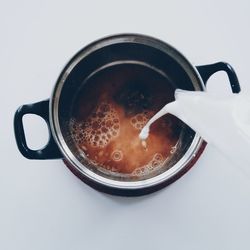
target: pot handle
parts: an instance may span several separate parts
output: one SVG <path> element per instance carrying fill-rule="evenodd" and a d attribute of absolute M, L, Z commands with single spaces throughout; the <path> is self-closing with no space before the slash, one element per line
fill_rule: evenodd
<path fill-rule="evenodd" d="M 59 149 L 52 136 L 49 123 L 49 100 L 43 100 L 45 101 L 37 102 L 37 103 L 20 106 L 17 110 L 14 117 L 14 128 L 15 136 L 17 144 L 19 150 L 22 154 L 25 157 L 29 159 L 56 159 L 63 158 L 61 153 Z M 39 116 L 44 119 L 47 124 L 49 132 L 49 140 L 47 144 L 44 148 L 37 150 L 33 150 L 28 147 L 26 141 L 23 125 L 23 116 L 27 114 L 35 114 Z"/>
<path fill-rule="evenodd" d="M 241 90 L 239 82 L 236 74 L 234 70 L 231 65 L 225 62 L 219 62 L 213 64 L 198 66 L 196 67 L 203 80 L 205 85 L 210 77 L 215 73 L 219 71 L 224 71 L 227 73 L 231 87 L 233 93 L 239 93 Z"/>

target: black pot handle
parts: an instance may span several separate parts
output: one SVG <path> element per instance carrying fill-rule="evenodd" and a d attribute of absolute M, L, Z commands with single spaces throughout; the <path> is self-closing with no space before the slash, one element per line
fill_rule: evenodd
<path fill-rule="evenodd" d="M 37 103 L 26 105 L 19 107 L 15 114 L 14 121 L 14 128 L 16 141 L 20 152 L 21 152 L 23 156 L 29 159 L 56 159 L 63 158 L 61 153 L 58 148 L 51 134 L 49 122 L 49 100 L 45 100 Z M 26 114 L 35 114 L 43 118 L 46 122 L 48 126 L 49 132 L 49 140 L 47 144 L 44 148 L 37 150 L 32 150 L 27 146 L 23 125 L 23 116 Z"/>
<path fill-rule="evenodd" d="M 198 66 L 196 67 L 200 74 L 203 80 L 205 85 L 210 77 L 210 76 L 219 71 L 224 71 L 227 73 L 231 87 L 233 93 L 239 93 L 241 89 L 240 86 L 237 76 L 234 70 L 231 65 L 225 62 L 219 62 L 214 64 Z"/>

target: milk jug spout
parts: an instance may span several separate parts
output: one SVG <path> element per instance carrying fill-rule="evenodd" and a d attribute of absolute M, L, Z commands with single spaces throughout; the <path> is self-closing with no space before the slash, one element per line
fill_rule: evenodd
<path fill-rule="evenodd" d="M 213 145 L 227 157 L 237 164 L 248 166 L 248 171 L 250 172 L 250 104 L 250 94 L 245 93 L 221 95 L 217 93 L 211 93 L 204 91 L 194 91 L 176 90 L 175 97 L 175 101 L 166 105 L 154 116 L 148 122 L 139 135 L 141 139 L 146 139 L 149 132 L 149 128 L 151 124 L 165 114 L 170 113 L 183 121 L 194 130 L 205 140 L 210 144 Z"/>

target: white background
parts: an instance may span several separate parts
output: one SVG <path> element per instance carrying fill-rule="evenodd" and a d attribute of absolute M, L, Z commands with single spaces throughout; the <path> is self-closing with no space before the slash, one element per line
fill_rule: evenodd
<path fill-rule="evenodd" d="M 250 37 L 249 33 L 250 15 L 250 4 L 249 0 L 227 1 L 212 0 L 208 1 L 129 1 L 58 1 L 11 1 L 0 0 L 0 116 L 0 150 L 1 154 L 0 177 L 0 250 L 29 250 L 128 249 L 170 249 L 175 250 L 188 249 L 193 250 L 250 249 L 250 180 L 213 149 L 208 147 L 194 168 L 178 181 L 163 190 L 148 196 L 137 198 L 114 197 L 100 193 L 90 188 L 77 179 L 63 164 L 60 160 L 48 161 L 33 161 L 25 159 L 18 151 L 15 142 L 13 130 L 13 115 L 18 106 L 46 99 L 50 96 L 53 86 L 62 68 L 71 56 L 81 48 L 94 40 L 110 34 L 126 32 L 137 32 L 157 37 L 171 44 L 181 51 L 194 65 L 205 64 L 223 60 L 233 64 L 243 88 L 249 88 L 250 78 Z M 37 119 L 24 119 L 29 145 L 37 147 L 46 143 L 46 126 Z M 228 80 L 223 73 L 219 73 L 209 82 L 209 88 L 215 91 L 228 91 Z"/>

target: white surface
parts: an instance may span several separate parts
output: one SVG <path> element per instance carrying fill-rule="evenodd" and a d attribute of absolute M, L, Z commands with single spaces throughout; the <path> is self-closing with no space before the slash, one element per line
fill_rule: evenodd
<path fill-rule="evenodd" d="M 171 249 L 175 250 L 246 249 L 250 249 L 250 181 L 224 158 L 208 147 L 194 168 L 182 178 L 167 188 L 152 195 L 139 198 L 122 198 L 101 194 L 82 183 L 64 167 L 62 161 L 31 161 L 22 157 L 16 146 L 13 131 L 13 116 L 16 109 L 21 104 L 35 102 L 49 97 L 54 84 L 62 68 L 71 56 L 83 46 L 96 39 L 109 34 L 125 32 L 134 32 L 143 33 L 157 37 L 173 45 L 187 56 L 194 65 L 211 63 L 222 60 L 227 61 L 233 65 L 243 86 L 249 89 L 250 78 L 249 74 L 250 42 L 249 28 L 250 18 L 250 4 L 249 0 L 241 1 L 146 1 L 63 1 L 2 1 L 0 11 L 1 46 L 0 51 L 1 82 L 0 103 L 0 147 L 1 151 L 0 178 L 0 249 L 7 250 L 103 249 Z M 29 125 L 28 129 L 32 140 L 31 145 L 36 145 L 39 139 L 43 141 L 47 134 L 43 127 Z M 209 87 L 223 91 L 228 88 L 227 78 L 221 72 L 211 79 Z"/>

